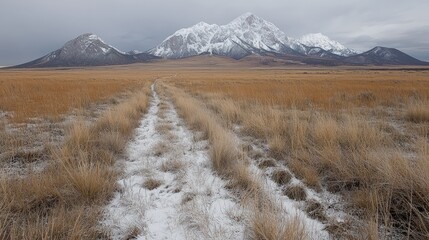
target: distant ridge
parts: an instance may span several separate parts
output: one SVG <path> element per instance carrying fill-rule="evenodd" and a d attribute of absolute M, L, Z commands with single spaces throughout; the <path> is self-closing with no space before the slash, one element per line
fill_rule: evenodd
<path fill-rule="evenodd" d="M 380 47 L 378 51 L 370 51 L 363 53 L 359 53 L 326 36 L 321 33 L 307 34 L 298 39 L 294 39 L 288 36 L 272 23 L 265 20 L 251 13 L 245 13 L 226 25 L 209 24 L 201 22 L 191 27 L 180 29 L 166 39 L 156 47 L 147 52 L 163 58 L 181 58 L 205 54 L 210 54 L 230 57 L 236 59 L 240 59 L 253 54 L 264 56 L 270 56 L 302 62 L 307 64 L 328 65 L 428 65 L 429 63 L 418 60 L 396 49 Z"/>
<path fill-rule="evenodd" d="M 157 58 L 177 59 L 202 55 L 212 55 L 223 56 L 238 60 L 251 55 L 276 58 L 291 62 L 299 62 L 303 64 L 336 66 L 345 65 L 429 65 L 429 63 L 414 58 L 396 49 L 379 46 L 363 53 L 359 53 L 326 36 L 321 33 L 307 34 L 298 39 L 291 38 L 273 24 L 251 13 L 245 13 L 224 26 L 202 22 L 198 23 L 192 27 L 180 29 L 168 37 L 157 46 L 145 52 L 134 50 L 125 53 L 112 46 L 107 44 L 95 34 L 86 33 L 68 42 L 61 48 L 33 61 L 13 67 L 23 68 L 97 66 L 127 64 L 150 61 Z"/>
<path fill-rule="evenodd" d="M 125 53 L 120 51 L 112 46 L 107 44 L 100 38 L 96 35 L 91 33 L 86 33 L 68 42 L 61 48 L 33 61 L 16 66 L 14 67 L 21 68 L 54 67 L 65 67 L 88 66 L 97 66 L 112 65 L 136 63 L 158 58 L 158 57 L 145 53 L 140 53 L 136 52 L 130 53 Z"/>
<path fill-rule="evenodd" d="M 345 59 L 345 62 L 354 64 L 373 65 L 429 65 L 429 63 L 421 61 L 406 54 L 396 49 L 378 46 L 366 52 L 357 55 L 351 56 Z"/>

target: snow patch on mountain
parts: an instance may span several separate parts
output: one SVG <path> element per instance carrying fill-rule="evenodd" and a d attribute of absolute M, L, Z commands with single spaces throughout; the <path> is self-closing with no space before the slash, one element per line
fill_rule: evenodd
<path fill-rule="evenodd" d="M 336 41 L 332 40 L 328 37 L 320 33 L 314 33 L 310 34 L 307 34 L 301 37 L 299 40 L 301 43 L 309 47 L 317 47 L 329 52 L 342 56 L 349 56 L 358 54 L 359 53 L 354 50 L 346 47 L 340 43 Z"/>
<path fill-rule="evenodd" d="M 251 13 L 245 13 L 227 24 L 223 25 L 210 24 L 201 22 L 191 27 L 181 29 L 165 39 L 162 43 L 153 49 L 149 50 L 150 53 L 160 57 L 169 58 L 180 58 L 208 53 L 227 56 L 235 58 L 240 58 L 250 54 L 259 54 L 270 53 L 281 54 L 304 55 L 310 55 L 317 51 L 314 47 L 319 48 L 329 53 L 320 53 L 320 55 L 325 55 L 330 53 L 342 56 L 349 56 L 357 54 L 357 52 L 344 46 L 338 42 L 330 39 L 322 34 L 308 34 L 299 39 L 289 37 L 275 25 Z"/>
<path fill-rule="evenodd" d="M 134 55 L 144 53 L 141 51 L 137 50 L 133 50 L 126 53 L 126 54 L 130 55 Z"/>
<path fill-rule="evenodd" d="M 201 22 L 189 28 L 180 29 L 170 36 L 155 48 L 148 52 L 160 57 L 171 58 L 179 58 L 207 53 L 228 56 L 235 58 L 240 58 L 252 53 L 269 52 L 279 53 L 294 52 L 305 52 L 305 47 L 296 40 L 288 37 L 278 28 L 274 24 L 256 16 L 251 13 L 245 13 L 226 25 L 218 25 Z"/>
<path fill-rule="evenodd" d="M 100 38 L 96 34 L 86 33 L 66 43 L 61 50 L 60 55 L 65 58 L 83 54 L 89 57 L 95 57 L 101 55 L 108 55 L 112 51 L 116 51 L 122 54 L 122 52 L 107 44 Z"/>
<path fill-rule="evenodd" d="M 157 57 L 146 53 L 134 54 L 128 54 L 123 52 L 104 42 L 101 38 L 94 34 L 90 33 L 85 33 L 69 41 L 63 45 L 63 47 L 40 58 L 17 66 L 15 67 L 64 67 L 87 66 L 96 66 L 109 65 L 128 64 L 138 62 L 143 62 Z"/>

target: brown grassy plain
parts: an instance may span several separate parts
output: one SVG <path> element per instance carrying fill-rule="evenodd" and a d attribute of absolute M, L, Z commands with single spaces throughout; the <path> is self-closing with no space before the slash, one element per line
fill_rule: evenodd
<path fill-rule="evenodd" d="M 28 121 L 29 118 L 38 118 L 42 117 L 55 118 L 74 109 L 85 108 L 91 103 L 107 100 L 112 96 L 141 87 L 144 82 L 142 79 L 154 79 L 157 75 L 153 72 L 146 72 L 139 70 L 113 70 L 109 68 L 96 68 L 92 69 L 58 69 L 36 70 L 4 70 L 0 71 L 0 111 L 13 112 L 12 122 L 21 122 Z"/>
<path fill-rule="evenodd" d="M 70 111 L 76 109 L 81 113 L 95 110 L 87 107 L 91 104 L 108 104 L 101 115 L 89 120 L 84 116 L 76 116 L 74 121 L 66 125 L 64 141 L 54 146 L 44 146 L 43 154 L 46 164 L 42 172 L 34 172 L 21 176 L 17 173 L 0 177 L 0 239 L 65 239 L 100 238 L 105 233 L 98 226 L 101 208 L 115 190 L 116 172 L 112 167 L 118 155 L 122 153 L 127 142 L 148 104 L 149 84 L 157 77 L 150 74 L 119 72 L 102 69 L 85 70 L 77 69 L 67 70 L 19 71 L 6 71 L 0 73 L 2 85 L 7 87 L 1 91 L 1 111 L 13 111 L 13 119 L 1 119 L 2 124 L 0 145 L 2 166 L 7 166 L 23 159 L 15 157 L 19 154 L 15 148 L 19 145 L 23 152 L 33 152 L 32 142 L 37 140 L 27 129 L 26 125 L 15 123 L 30 121 L 31 118 L 49 119 L 48 123 L 53 124 L 70 115 Z M 15 134 L 22 130 L 27 140 L 19 144 L 13 142 L 20 141 Z M 33 155 L 29 155 L 23 163 L 23 167 L 38 159 L 33 159 Z M 46 124 L 44 119 L 32 124 Z M 7 154 L 10 149 L 14 150 L 14 154 Z"/>
<path fill-rule="evenodd" d="M 321 108 L 334 111 L 348 107 L 373 106 L 397 106 L 410 101 L 417 97 L 427 99 L 429 95 L 428 71 L 420 71 L 406 70 L 402 71 L 392 70 L 374 70 L 356 69 L 346 70 L 324 69 L 293 69 L 289 70 L 271 69 L 257 69 L 241 70 L 232 69 L 228 70 L 206 71 L 202 70 L 189 72 L 183 71 L 178 73 L 174 79 L 183 86 L 188 87 L 197 92 L 220 93 L 236 100 L 288 107 L 294 107 L 300 109 L 306 109 L 310 107 Z"/>
<path fill-rule="evenodd" d="M 222 175 L 229 176 L 236 189 L 258 188 L 244 168 L 239 169 L 244 163 L 235 164 L 228 161 L 239 156 L 231 143 L 226 129 L 238 123 L 243 126 L 243 133 L 264 140 L 269 146 L 274 159 L 286 162 L 290 170 L 308 186 L 318 191 L 322 188 L 342 194 L 349 203 L 351 211 L 368 221 L 367 231 L 376 239 L 380 230 L 375 227 L 381 223 L 385 226 L 404 230 L 403 234 L 415 238 L 427 238 L 429 223 L 429 183 L 427 175 L 429 171 L 429 70 L 365 69 L 282 67 L 263 68 L 254 63 L 238 62 L 220 58 L 203 58 L 135 65 L 81 69 L 19 70 L 0 70 L 0 110 L 14 113 L 11 122 L 24 122 L 31 118 L 48 118 L 57 121 L 74 109 L 85 108 L 90 104 L 107 101 L 113 96 L 144 87 L 152 80 L 161 79 L 168 85 L 173 85 L 187 92 L 178 94 L 171 88 L 176 104 L 187 121 L 197 129 L 205 131 L 212 145 L 212 157 L 216 171 Z M 92 125 L 88 126 L 79 121 L 71 125 L 63 144 L 49 153 L 51 164 L 46 171 L 21 178 L 0 180 L 0 237 L 49 239 L 62 238 L 101 237 L 95 227 L 100 208 L 113 191 L 111 182 L 115 180 L 115 173 L 109 170 L 115 159 L 114 155 L 122 153 L 125 145 L 147 103 L 146 91 L 141 97 L 127 98 L 113 110 L 105 113 Z M 255 239 L 276 239 L 294 231 L 272 223 L 272 219 L 258 211 L 253 220 Z M 6 123 L 0 121 L 0 136 L 5 136 Z M 210 113 L 218 116 L 220 124 L 210 117 Z M 299 222 L 290 220 L 298 226 L 290 229 L 300 229 Z M 269 205 L 270 212 L 276 210 Z"/>
<path fill-rule="evenodd" d="M 429 236 L 429 209 L 427 172 L 429 172 L 428 152 L 429 140 L 428 136 L 429 128 L 427 113 L 429 108 L 429 71 L 400 70 L 392 69 L 381 70 L 371 69 L 297 69 L 293 70 L 269 69 L 250 69 L 244 70 L 228 69 L 226 70 L 201 70 L 190 72 L 179 72 L 169 82 L 193 94 L 223 119 L 224 126 L 243 125 L 243 134 L 266 140 L 269 146 L 272 156 L 280 161 L 285 161 L 291 170 L 308 186 L 317 191 L 322 187 L 330 191 L 342 194 L 348 201 L 351 211 L 368 221 L 365 231 L 371 232 L 370 236 L 377 238 L 380 231 L 374 228 L 373 222 L 381 223 L 386 227 L 399 231 L 406 236 L 419 239 Z"/>

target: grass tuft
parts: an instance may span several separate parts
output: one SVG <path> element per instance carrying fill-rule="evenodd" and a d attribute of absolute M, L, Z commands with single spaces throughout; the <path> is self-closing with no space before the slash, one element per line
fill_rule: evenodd
<path fill-rule="evenodd" d="M 161 186 L 164 183 L 161 180 L 153 178 L 148 178 L 150 179 L 146 179 L 143 184 L 143 187 L 149 190 L 153 190 Z"/>
<path fill-rule="evenodd" d="M 287 171 L 282 169 L 276 169 L 272 174 L 271 179 L 275 182 L 280 185 L 284 185 L 288 184 L 291 180 L 292 179 L 292 175 Z"/>
<path fill-rule="evenodd" d="M 101 208 L 110 197 L 115 189 L 116 173 L 112 167 L 114 161 L 118 154 L 122 154 L 126 143 L 148 103 L 146 92 L 136 92 L 127 100 L 119 104 L 105 115 L 92 124 L 79 119 L 71 125 L 66 134 L 64 143 L 48 154 L 47 166 L 41 173 L 31 173 L 27 176 L 22 178 L 0 179 L 0 232 L 0 238 L 5 239 L 101 239 L 108 238 L 107 231 L 99 229 L 98 224 L 101 213 Z"/>
<path fill-rule="evenodd" d="M 298 201 L 305 201 L 307 197 L 307 194 L 305 189 L 301 186 L 297 185 L 293 185 L 293 186 L 286 187 L 283 192 L 285 195 L 291 199 Z"/>
<path fill-rule="evenodd" d="M 416 101 L 409 105 L 406 111 L 406 119 L 408 119 L 408 120 L 416 123 L 420 123 L 429 122 L 429 101 Z"/>

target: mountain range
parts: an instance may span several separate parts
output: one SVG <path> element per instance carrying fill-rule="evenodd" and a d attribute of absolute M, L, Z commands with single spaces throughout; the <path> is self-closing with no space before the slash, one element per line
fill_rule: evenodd
<path fill-rule="evenodd" d="M 429 63 L 418 60 L 396 49 L 378 46 L 368 51 L 360 53 L 341 44 L 320 33 L 305 35 L 298 39 L 291 38 L 273 24 L 251 13 L 245 13 L 226 25 L 218 25 L 201 22 L 191 27 L 178 30 L 155 47 L 145 52 L 135 51 L 123 52 L 108 44 L 94 34 L 86 33 L 68 42 L 61 48 L 33 61 L 19 65 L 14 67 L 59 67 L 92 66 L 127 64 L 150 61 L 158 58 L 177 59 L 202 55 L 213 55 L 229 57 L 238 60 L 251 55 L 276 58 L 294 61 L 306 64 L 327 65 L 429 65 Z"/>
<path fill-rule="evenodd" d="M 94 34 L 86 33 L 68 42 L 61 48 L 33 61 L 16 66 L 17 67 L 63 67 L 86 66 L 98 66 L 109 65 L 128 64 L 155 59 L 157 57 L 147 53 L 132 52 L 124 53 L 110 45 L 106 44 L 103 40 Z"/>

